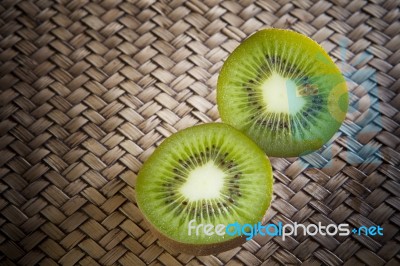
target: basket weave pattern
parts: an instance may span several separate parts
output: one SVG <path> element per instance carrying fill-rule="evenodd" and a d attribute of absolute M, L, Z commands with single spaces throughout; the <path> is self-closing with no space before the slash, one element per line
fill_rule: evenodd
<path fill-rule="evenodd" d="M 400 152 L 400 13 L 398 0 L 379 1 L 351 0 L 332 1 L 223 1 L 205 0 L 174 1 L 116 0 L 92 1 L 85 0 L 35 1 L 4 0 L 0 7 L 0 265 L 146 265 L 265 265 L 286 264 L 369 265 L 400 265 Z M 347 223 L 355 227 L 362 225 L 382 225 L 385 236 L 303 236 L 289 237 L 284 241 L 279 237 L 257 237 L 240 247 L 217 255 L 196 257 L 163 249 L 148 229 L 135 202 L 135 178 L 142 164 L 162 140 L 178 130 L 200 123 L 219 121 L 215 89 L 219 70 L 227 57 L 242 40 L 260 28 L 269 26 L 292 29 L 304 33 L 322 44 L 339 66 L 348 80 L 351 106 L 345 122 L 333 141 L 317 152 L 301 158 L 271 158 L 274 169 L 274 201 L 265 218 L 266 222 L 301 223 Z"/>

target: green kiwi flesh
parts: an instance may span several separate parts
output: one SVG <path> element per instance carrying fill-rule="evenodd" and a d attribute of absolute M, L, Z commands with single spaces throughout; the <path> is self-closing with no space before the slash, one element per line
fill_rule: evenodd
<path fill-rule="evenodd" d="M 320 45 L 306 36 L 290 30 L 274 29 L 265 29 L 257 32 L 244 41 L 233 51 L 224 64 L 218 77 L 217 96 L 218 107 L 222 121 L 231 125 L 248 135 L 265 151 L 268 156 L 283 157 L 301 156 L 321 148 L 338 130 L 346 115 L 348 107 L 348 94 L 345 81 L 339 69 Z"/>
<path fill-rule="evenodd" d="M 196 220 L 192 225 L 209 224 L 215 227 L 219 224 L 228 225 L 229 223 L 254 224 L 261 220 L 270 204 L 272 193 L 272 169 L 269 161 L 264 152 L 249 138 L 241 132 L 228 125 L 220 123 L 210 123 L 188 128 L 172 135 L 165 140 L 161 144 L 145 162 L 138 175 L 135 188 L 137 203 L 147 221 L 160 239 L 166 241 L 165 245 L 179 249 L 178 251 L 200 255 L 219 252 L 232 248 L 235 242 L 239 243 L 243 242 L 235 236 L 223 235 L 206 235 L 201 229 L 197 236 L 195 229 L 189 236 L 188 225 L 191 220 Z"/>

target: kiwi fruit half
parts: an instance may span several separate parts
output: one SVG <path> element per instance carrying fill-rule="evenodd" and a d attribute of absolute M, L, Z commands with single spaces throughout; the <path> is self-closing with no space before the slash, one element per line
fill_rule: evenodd
<path fill-rule="evenodd" d="M 271 202 L 273 180 L 270 162 L 263 151 L 249 138 L 241 132 L 228 125 L 220 123 L 208 123 L 188 128 L 172 135 L 165 140 L 161 144 L 145 162 L 138 175 L 136 185 L 136 199 L 139 207 L 148 223 L 160 240 L 161 244 L 176 251 L 198 255 L 203 255 L 221 252 L 232 248 L 244 242 L 244 238 L 221 233 L 223 228 L 219 224 L 226 226 L 231 223 L 247 224 L 256 224 L 261 220 Z M 209 232 L 204 234 L 206 224 Z M 189 234 L 189 225 L 190 221 L 192 229 Z"/>
<path fill-rule="evenodd" d="M 250 136 L 269 156 L 282 157 L 291 157 L 304 155 L 320 148 L 336 133 L 345 118 L 348 107 L 348 94 L 345 81 L 339 69 L 320 45 L 305 35 L 290 30 L 274 29 L 265 29 L 257 32 L 242 42 L 225 61 L 218 78 L 217 95 L 218 107 L 222 121 L 231 125 Z"/>

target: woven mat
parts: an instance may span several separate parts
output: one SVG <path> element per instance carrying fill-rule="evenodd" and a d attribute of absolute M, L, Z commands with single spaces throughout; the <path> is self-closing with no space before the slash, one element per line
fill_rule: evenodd
<path fill-rule="evenodd" d="M 400 265 L 400 168 L 400 113 L 400 13 L 398 0 L 379 1 L 351 0 L 323 1 L 233 1 L 195 0 L 183 1 L 107 0 L 103 1 L 51 0 L 26 1 L 4 0 L 0 7 L 0 211 L 0 265 L 7 265 L 114 265 L 273 265 L 278 264 L 345 265 Z M 333 141 L 320 151 L 302 158 L 284 159 L 272 158 L 275 180 L 274 201 L 265 221 L 291 223 L 347 223 L 355 227 L 362 225 L 382 225 L 385 236 L 296 236 L 282 241 L 282 237 L 258 237 L 233 250 L 211 256 L 196 257 L 162 249 L 148 229 L 135 203 L 135 177 L 142 164 L 160 142 L 174 132 L 199 123 L 219 121 L 215 90 L 218 73 L 225 59 L 242 40 L 260 28 L 267 27 L 290 28 L 308 35 L 321 43 L 334 59 L 346 77 L 351 95 L 351 107 L 345 122 Z"/>

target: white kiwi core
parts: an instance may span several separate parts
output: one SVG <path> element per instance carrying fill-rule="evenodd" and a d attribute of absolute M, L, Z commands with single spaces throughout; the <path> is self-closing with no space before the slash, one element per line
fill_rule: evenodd
<path fill-rule="evenodd" d="M 301 110 L 305 104 L 305 100 L 301 97 L 299 97 L 298 88 L 295 82 L 289 78 L 284 77 L 276 72 L 272 72 L 270 77 L 261 85 L 262 94 L 264 103 L 265 103 L 267 112 L 271 113 L 275 113 L 294 114 Z"/>
<path fill-rule="evenodd" d="M 193 201 L 208 199 L 212 199 L 219 198 L 223 187 L 224 181 L 226 174 L 220 169 L 215 165 L 213 161 L 209 161 L 209 162 L 192 170 L 187 179 L 185 183 L 181 187 L 180 191 L 188 200 Z"/>

